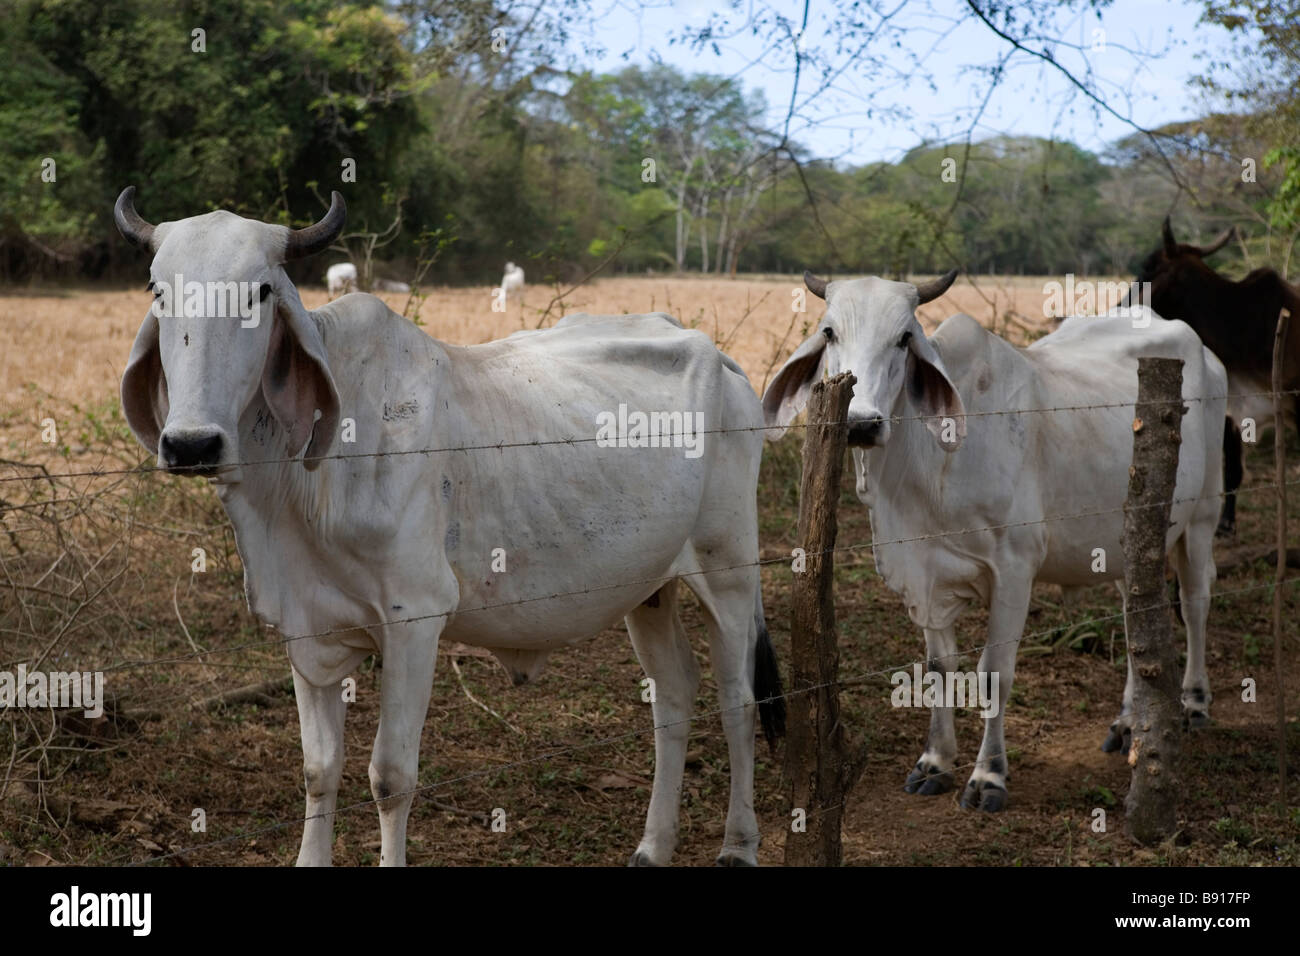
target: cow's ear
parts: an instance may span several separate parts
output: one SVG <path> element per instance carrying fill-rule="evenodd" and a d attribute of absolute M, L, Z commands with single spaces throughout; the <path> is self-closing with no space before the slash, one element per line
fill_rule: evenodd
<path fill-rule="evenodd" d="M 786 428 L 807 405 L 812 386 L 822 378 L 824 355 L 827 339 L 824 333 L 819 329 L 804 342 L 786 362 L 766 389 L 762 400 L 765 422 L 769 429 L 764 435 L 771 441 L 781 437 Z"/>
<path fill-rule="evenodd" d="M 944 370 L 940 356 L 925 336 L 917 334 L 910 338 L 906 369 L 906 377 L 909 394 L 920 413 L 926 426 L 939 442 L 941 448 L 947 452 L 957 451 L 966 435 L 966 422 L 964 406 L 959 394 Z"/>
<path fill-rule="evenodd" d="M 306 443 L 303 464 L 309 470 L 314 470 L 333 445 L 339 421 L 340 400 L 328 363 L 327 355 L 319 329 L 314 319 L 304 308 L 295 290 L 286 283 L 277 292 L 272 331 L 262 378 L 262 390 L 272 413 L 285 430 L 290 454 L 295 454 Z"/>
<path fill-rule="evenodd" d="M 125 418 L 137 440 L 150 452 L 157 456 L 160 437 L 169 409 L 167 387 L 160 356 L 158 319 L 151 308 L 145 318 L 135 339 L 121 383 L 120 393 Z"/>

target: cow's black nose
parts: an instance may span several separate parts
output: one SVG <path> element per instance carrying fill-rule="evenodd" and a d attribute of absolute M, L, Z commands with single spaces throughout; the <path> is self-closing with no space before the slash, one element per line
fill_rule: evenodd
<path fill-rule="evenodd" d="M 882 429 L 883 421 L 881 415 L 868 419 L 852 420 L 849 425 L 848 440 L 849 445 L 859 447 L 873 447 Z"/>
<path fill-rule="evenodd" d="M 160 443 L 163 462 L 167 470 L 178 473 L 202 475 L 212 474 L 220 459 L 223 441 L 219 431 L 208 434 L 163 435 Z"/>

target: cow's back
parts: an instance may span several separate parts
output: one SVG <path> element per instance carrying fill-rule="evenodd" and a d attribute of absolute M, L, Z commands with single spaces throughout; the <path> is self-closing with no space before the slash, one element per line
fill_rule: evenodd
<path fill-rule="evenodd" d="M 1170 542 L 1182 531 L 1200 499 L 1217 496 L 1222 491 L 1221 452 L 1227 381 L 1223 366 L 1188 325 L 1144 312 L 1138 317 L 1116 315 L 1070 318 L 1058 330 L 1024 350 L 1057 411 L 1043 413 L 1041 440 L 1065 470 L 1057 475 L 1053 496 L 1056 513 L 1079 513 L 1090 509 L 1107 511 L 1095 518 L 1062 524 L 1092 548 L 1103 547 L 1111 555 L 1117 551 L 1132 452 L 1132 423 L 1137 395 L 1137 369 L 1140 356 L 1181 359 L 1184 407 L 1174 500 L 1171 506 Z M 1085 556 L 1063 545 L 1056 552 L 1067 557 L 1069 570 L 1079 567 Z"/>
<path fill-rule="evenodd" d="M 1166 320 L 1146 310 L 1139 318 L 1117 315 L 1070 318 L 1054 333 L 1035 342 L 1024 353 L 1061 396 L 1103 404 L 1136 402 L 1138 358 L 1160 357 L 1182 360 L 1182 395 L 1189 405 L 1187 418 L 1222 417 L 1222 406 L 1226 397 L 1227 377 L 1221 361 L 1206 347 L 1192 327 L 1178 320 Z"/>
<path fill-rule="evenodd" d="M 590 409 L 591 415 L 572 409 L 554 412 L 545 401 L 538 409 L 541 425 L 549 427 L 571 424 L 584 433 L 594 434 L 596 413 L 617 410 L 617 403 L 629 403 L 629 409 L 685 410 L 684 402 L 709 418 L 722 415 L 725 406 L 742 415 L 758 408 L 754 426 L 762 426 L 761 411 L 741 367 L 716 347 L 705 333 L 685 329 L 676 318 L 664 313 L 602 315 L 570 314 L 548 329 L 517 332 L 507 338 L 464 349 L 453 350 L 453 361 L 464 374 L 459 381 L 468 391 L 517 397 L 560 379 L 574 388 L 574 401 Z M 743 398 L 734 388 L 736 376 L 745 382 L 749 394 Z M 509 421 L 498 423 L 510 430 L 516 428 Z M 716 430 L 719 424 L 710 420 L 709 428 Z"/>

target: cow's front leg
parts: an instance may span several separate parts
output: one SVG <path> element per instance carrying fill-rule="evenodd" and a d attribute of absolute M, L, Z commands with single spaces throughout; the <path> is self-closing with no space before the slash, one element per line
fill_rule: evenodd
<path fill-rule="evenodd" d="M 337 684 L 320 687 L 312 686 L 294 667 L 293 677 L 299 716 L 304 759 L 304 773 L 306 792 L 306 817 L 297 866 L 327 866 L 331 864 L 334 814 L 343 765 L 343 733 L 347 706 Z"/>
<path fill-rule="evenodd" d="M 955 787 L 952 770 L 956 761 L 956 743 L 953 707 L 940 705 L 932 708 L 929 735 L 925 750 L 906 779 L 904 790 L 909 794 L 934 795 L 950 791 Z M 957 666 L 957 656 L 954 625 L 939 629 L 925 629 L 928 671 L 942 675 Z"/>
<path fill-rule="evenodd" d="M 650 704 L 654 722 L 655 758 L 654 778 L 644 834 L 629 862 L 629 866 L 663 866 L 668 864 L 677 842 L 682 785 L 692 709 L 699 680 L 699 670 L 691 647 L 677 614 L 677 581 L 672 581 L 659 590 L 656 605 L 642 604 L 627 614 L 625 619 L 635 652 L 647 676 L 654 681 L 654 695 Z"/>
<path fill-rule="evenodd" d="M 1004 736 L 1004 714 L 1013 684 L 1017 649 L 1022 636 L 1029 605 L 1031 579 L 1027 575 L 1021 580 L 999 585 L 994 592 L 991 604 L 988 642 L 981 656 L 977 678 L 981 703 L 987 692 L 990 714 L 985 712 L 985 730 L 976 765 L 961 798 L 963 808 L 996 812 L 1004 809 L 1007 801 L 1008 761 Z"/>
<path fill-rule="evenodd" d="M 380 719 L 369 769 L 372 794 L 379 806 L 381 837 L 381 866 L 405 866 L 407 820 L 417 784 L 421 737 L 431 693 L 438 641 L 444 623 L 439 620 L 415 625 L 390 625 L 384 637 L 383 670 Z"/>

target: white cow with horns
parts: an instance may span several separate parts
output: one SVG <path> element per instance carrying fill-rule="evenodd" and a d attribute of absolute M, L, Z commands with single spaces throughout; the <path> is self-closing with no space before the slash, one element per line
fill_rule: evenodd
<path fill-rule="evenodd" d="M 168 472 L 209 476 L 234 526 L 250 606 L 260 620 L 282 631 L 292 666 L 304 748 L 307 815 L 298 864 L 328 864 L 343 755 L 345 705 L 339 682 L 372 652 L 384 657 L 381 714 L 370 766 L 372 792 L 379 805 L 382 865 L 402 865 L 439 638 L 491 648 L 519 684 L 537 675 L 547 655 L 625 619 L 639 660 L 654 682 L 655 772 L 646 827 L 632 864 L 665 864 L 674 851 L 689 724 L 699 671 L 676 609 L 682 581 L 698 595 L 708 628 L 731 770 L 730 800 L 720 864 L 755 864 L 759 835 L 753 807 L 754 697 L 770 740 L 783 729 L 779 677 L 764 623 L 759 589 L 756 488 L 762 443 L 760 404 L 741 370 L 701 333 L 684 330 L 666 315 L 571 316 L 552 329 L 471 347 L 441 345 L 368 294 L 349 294 L 313 312 L 306 311 L 281 264 L 325 249 L 345 225 L 345 204 L 337 191 L 325 219 L 297 231 L 219 211 L 153 226 L 137 215 L 130 186 L 116 202 L 115 219 L 123 237 L 154 252 L 151 288 L 183 275 L 186 284 L 242 285 L 257 320 L 220 317 L 196 307 L 151 309 L 136 337 L 121 385 L 123 408 L 134 434 Z M 599 417 L 620 407 L 696 414 L 695 450 L 593 441 Z"/>
<path fill-rule="evenodd" d="M 1182 395 L 1187 399 L 1168 543 L 1182 590 L 1182 612 L 1187 624 L 1188 656 L 1181 700 L 1193 726 L 1206 722 L 1211 696 L 1205 667 L 1204 642 L 1211 584 L 1215 578 L 1212 545 L 1222 492 L 1221 458 L 1226 382 L 1224 368 L 1187 325 L 1143 312 L 1140 321 L 1118 316 L 1073 319 L 1024 350 L 1013 347 L 964 314 L 952 315 L 928 338 L 914 315 L 916 307 L 943 294 L 957 276 L 955 271 L 922 286 L 873 278 L 829 282 L 805 273 L 808 289 L 828 302 L 817 329 L 780 370 L 763 397 L 766 420 L 773 426 L 787 426 L 806 403 L 810 386 L 825 374 L 851 371 L 857 379 L 848 414 L 859 498 L 870 510 L 876 567 L 889 587 L 902 596 L 911 620 L 923 629 L 931 672 L 956 671 L 955 621 L 967 604 L 977 601 L 989 609 L 989 628 L 977 670 L 999 678 L 976 764 L 961 799 L 962 806 L 997 812 L 1006 802 L 1008 772 L 1002 721 L 1035 580 L 1078 587 L 1123 578 L 1122 509 L 1126 498 L 1139 355 L 1183 359 Z M 953 789 L 957 752 L 952 707 L 933 707 L 927 747 L 905 782 L 906 792 L 933 795 Z M 1133 674 L 1130 670 L 1123 708 L 1102 749 L 1126 749 L 1131 734 Z M 1071 411 L 1024 411 L 1086 405 L 1119 406 Z M 1105 549 L 1105 571 L 1097 574 L 1096 548 Z"/>

